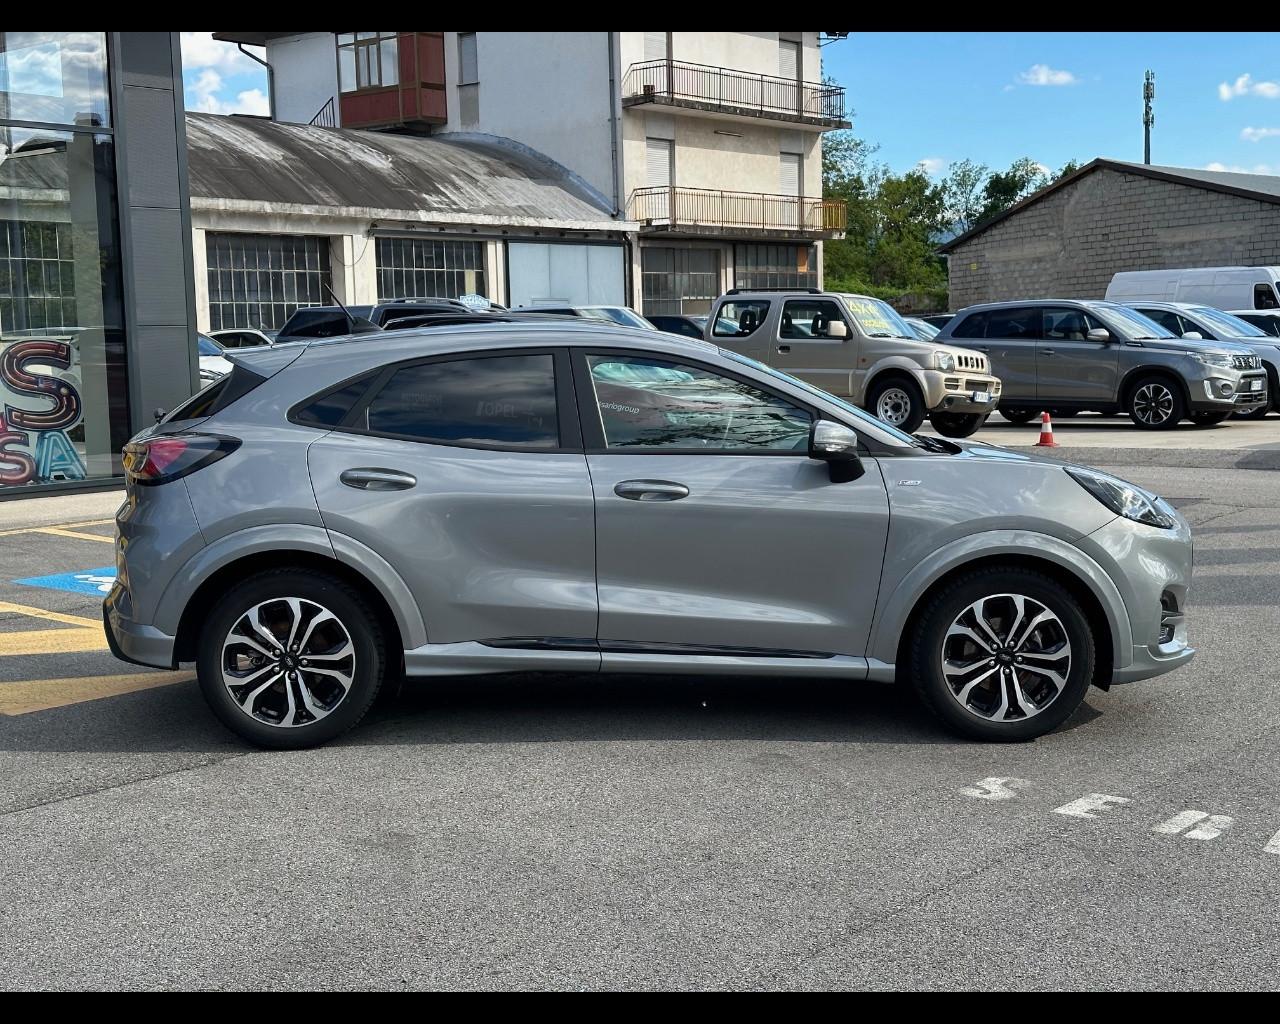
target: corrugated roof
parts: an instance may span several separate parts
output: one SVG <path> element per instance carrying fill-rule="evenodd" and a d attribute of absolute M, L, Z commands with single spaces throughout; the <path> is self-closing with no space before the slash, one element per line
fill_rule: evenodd
<path fill-rule="evenodd" d="M 947 253 L 989 229 L 996 224 L 1067 185 L 1099 169 L 1106 169 L 1143 176 L 1270 203 L 1280 203 L 1280 176 L 1142 164 L 1098 158 L 1010 207 L 998 215 L 947 242 L 939 248 L 940 252 Z"/>
<path fill-rule="evenodd" d="M 405 220 L 444 220 L 624 231 L 633 226 L 611 219 L 607 203 L 561 165 L 507 140 L 481 136 L 415 136 L 274 122 L 264 118 L 187 113 L 189 179 L 193 208 L 250 209 L 266 203 L 273 210 Z"/>

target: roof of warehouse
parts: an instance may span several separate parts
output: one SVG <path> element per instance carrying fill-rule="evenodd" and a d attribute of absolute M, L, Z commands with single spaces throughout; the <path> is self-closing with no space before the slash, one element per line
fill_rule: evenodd
<path fill-rule="evenodd" d="M 611 219 L 606 201 L 562 166 L 519 144 L 489 136 L 416 136 L 275 122 L 260 117 L 190 113 L 186 115 L 190 188 L 193 206 L 256 210 L 261 209 L 329 215 L 372 216 L 376 219 L 471 221 L 485 223 L 559 226 L 596 230 L 626 230 L 627 222 Z"/>
<path fill-rule="evenodd" d="M 996 224 L 1067 185 L 1099 169 L 1107 169 L 1190 186 L 1270 203 L 1280 203 L 1280 176 L 1141 164 L 1098 158 L 1020 201 L 999 214 L 941 245 L 938 251 L 949 252 L 987 230 Z"/>

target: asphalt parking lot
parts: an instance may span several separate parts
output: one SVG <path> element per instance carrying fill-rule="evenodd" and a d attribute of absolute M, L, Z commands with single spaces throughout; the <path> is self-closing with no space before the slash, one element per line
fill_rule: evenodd
<path fill-rule="evenodd" d="M 1280 473 L 1264 458 L 1280 439 L 1280 420 L 1156 436 L 1078 419 L 1068 428 L 1110 432 L 1110 446 L 1071 445 L 1056 454 L 1107 468 L 1169 497 L 1195 525 L 1197 552 L 1190 623 L 1199 658 L 1178 674 L 1091 694 L 1063 729 L 1027 745 L 987 746 L 953 740 L 893 687 L 773 680 L 518 676 L 408 685 L 353 733 L 318 751 L 267 754 L 242 745 L 207 713 L 189 672 L 155 673 L 113 661 L 101 637 L 98 592 L 112 560 L 109 494 L 84 501 L 78 515 L 0 528 L 0 842 L 7 853 L 0 931 L 0 986 L 5 989 L 536 988 L 1274 989 L 1280 976 L 1280 804 L 1274 787 L 1280 732 L 1273 666 L 1280 660 Z M 984 433 L 1035 441 L 1035 428 L 1001 428 L 997 415 Z"/>

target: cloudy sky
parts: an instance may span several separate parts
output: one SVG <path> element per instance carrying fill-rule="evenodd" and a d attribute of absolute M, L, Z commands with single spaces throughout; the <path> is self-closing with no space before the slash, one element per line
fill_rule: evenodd
<path fill-rule="evenodd" d="M 1073 158 L 1083 162 L 1098 156 L 1137 161 L 1142 159 L 1142 79 L 1146 68 L 1157 73 L 1153 163 L 1280 174 L 1280 34 L 1164 33 L 858 33 L 823 48 L 825 70 L 845 86 L 857 135 L 880 144 L 879 157 L 900 171 L 922 163 L 931 173 L 942 173 L 948 164 L 967 157 L 997 168 L 1025 155 L 1053 169 Z M 187 109 L 267 114 L 266 71 L 229 44 L 214 42 L 208 33 L 182 33 Z"/>

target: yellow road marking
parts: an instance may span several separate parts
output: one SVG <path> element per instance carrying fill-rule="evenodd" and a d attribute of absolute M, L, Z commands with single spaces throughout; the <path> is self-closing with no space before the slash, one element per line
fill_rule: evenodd
<path fill-rule="evenodd" d="M 75 529 L 84 527 L 106 525 L 116 522 L 113 518 L 61 524 L 51 524 L 47 526 L 26 527 L 16 528 L 0 531 L 0 537 L 16 535 L 52 529 Z"/>
<path fill-rule="evenodd" d="M 69 625 L 96 629 L 101 633 L 103 628 L 101 619 L 91 618 L 67 614 L 36 607 L 23 605 L 4 601 L 0 601 L 0 613 L 8 612 L 61 623 Z M 56 631 L 58 635 L 67 635 L 68 631 Z"/>
<path fill-rule="evenodd" d="M 0 715 L 16 716 L 168 685 L 192 681 L 189 674 L 161 671 L 109 676 L 97 676 L 62 679 L 34 680 L 0 683 Z"/>
<path fill-rule="evenodd" d="M 32 527 L 29 532 L 35 532 L 76 539 L 98 541 L 113 544 L 116 538 L 77 532 L 59 527 Z"/>
<path fill-rule="evenodd" d="M 0 656 L 9 656 L 89 652 L 109 649 L 103 628 L 99 625 L 95 628 L 49 629 L 44 630 L 0 632 Z"/>

